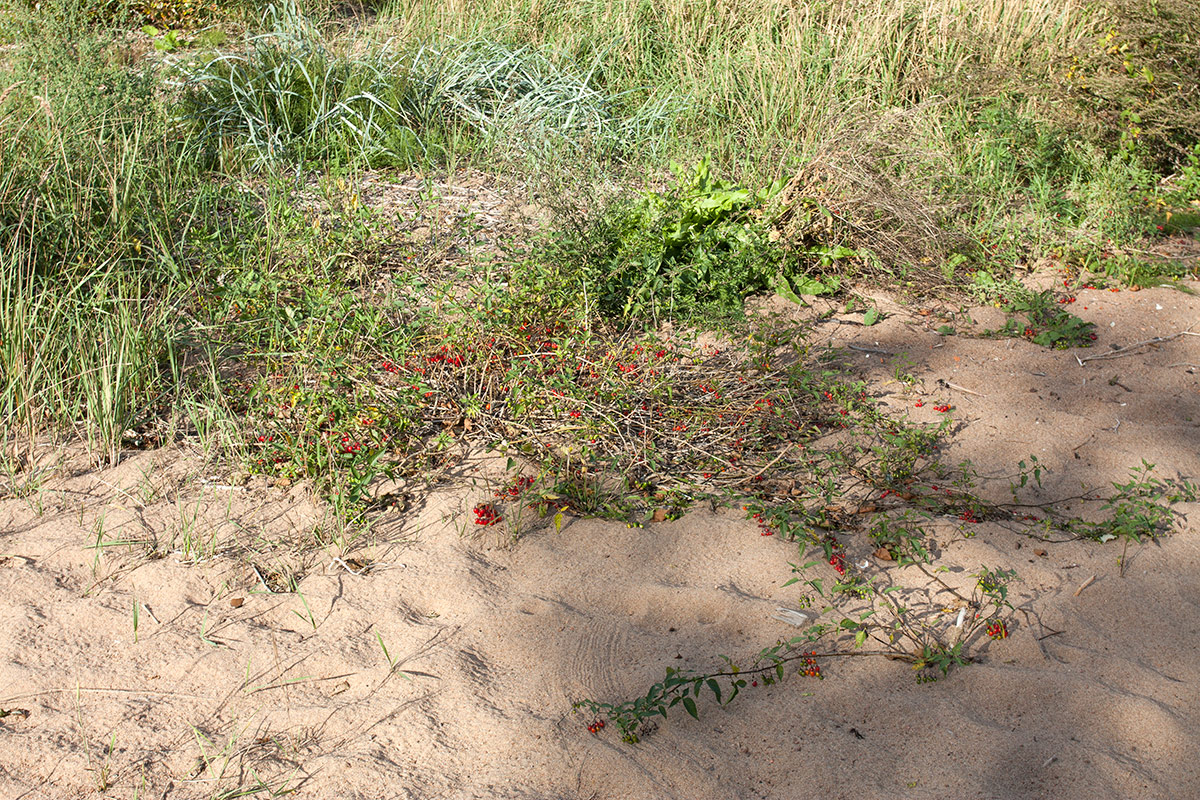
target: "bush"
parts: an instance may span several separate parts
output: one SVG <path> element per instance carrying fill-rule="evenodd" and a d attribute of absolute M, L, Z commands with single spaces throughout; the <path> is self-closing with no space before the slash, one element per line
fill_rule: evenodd
<path fill-rule="evenodd" d="M 610 200 L 597 214 L 554 242 L 546 256 L 559 263 L 577 265 L 568 275 L 587 284 L 588 292 L 603 314 L 623 318 L 687 317 L 702 313 L 720 316 L 739 313 L 746 295 L 771 287 L 777 275 L 797 269 L 799 261 L 776 242 L 763 218 L 763 204 L 779 190 L 778 184 L 755 192 L 713 176 L 707 160 L 702 160 L 691 174 L 674 166 L 677 184 L 665 192 L 647 192 L 636 198 L 620 197 Z"/>

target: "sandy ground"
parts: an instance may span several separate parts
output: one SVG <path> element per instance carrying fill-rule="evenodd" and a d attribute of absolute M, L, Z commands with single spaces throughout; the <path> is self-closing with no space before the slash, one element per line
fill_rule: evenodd
<path fill-rule="evenodd" d="M 270 796 L 267 789 L 315 798 L 1200 798 L 1200 507 L 1173 536 L 1131 549 L 1125 578 L 1118 577 L 1119 542 L 1042 545 L 986 522 L 971 540 L 947 536 L 942 557 L 960 581 L 983 564 L 1018 569 L 1012 637 L 978 645 L 979 662 L 935 683 L 919 684 L 906 664 L 868 657 L 826 662 L 826 680 L 797 677 L 750 691 L 728 708 L 701 702 L 701 720 L 675 713 L 637 746 L 623 744 L 611 728 L 592 736 L 570 705 L 582 696 L 617 702 L 642 692 L 669 667 L 718 667 L 718 653 L 743 658 L 795 630 L 772 618 L 776 605 L 795 605 L 797 587 L 783 587 L 796 546 L 763 536 L 740 514 L 706 509 L 640 529 L 571 518 L 561 531 L 532 525 L 513 547 L 465 532 L 469 506 L 488 494 L 467 480 L 439 490 L 344 551 L 337 527 L 301 487 L 230 486 L 174 450 L 133 454 L 116 468 L 54 477 L 29 497 L 0 502 L 0 709 L 15 712 L 0 720 L 0 798 L 188 798 Z M 1122 479 L 1146 458 L 1164 475 L 1200 480 L 1200 337 L 1185 336 L 1117 358 L 1078 364 L 1076 357 L 1179 331 L 1200 321 L 1200 299 L 1174 290 L 1081 291 L 1072 310 L 1099 325 L 1100 339 L 1091 350 L 1049 351 L 1022 341 L 940 336 L 935 318 L 897 312 L 871 328 L 830 322 L 815 329 L 814 340 L 888 351 L 890 356 L 847 349 L 846 358 L 895 414 L 934 422 L 934 403 L 951 402 L 958 422 L 945 456 L 952 463 L 969 457 L 1001 498 L 1016 461 L 1034 453 L 1050 470 L 1046 495 L 1072 495 Z M 288 542 L 315 532 L 329 545 L 303 557 Z M 862 533 L 844 537 L 854 559 L 871 552 Z M 972 313 L 981 328 L 997 325 L 993 308 Z M 913 389 L 896 380 L 899 372 L 919 379 Z M 980 394 L 939 387 L 939 379 Z"/>

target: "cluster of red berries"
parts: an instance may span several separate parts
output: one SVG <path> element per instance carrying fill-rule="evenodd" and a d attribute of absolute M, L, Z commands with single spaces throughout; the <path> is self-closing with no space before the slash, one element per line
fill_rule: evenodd
<path fill-rule="evenodd" d="M 1067 297 L 1059 298 L 1058 303 L 1061 304 L 1070 304 L 1076 302 L 1076 297 L 1072 296 Z"/>
<path fill-rule="evenodd" d="M 761 512 L 756 512 L 751 516 L 755 520 L 759 527 L 761 536 L 769 536 L 774 535 L 775 531 L 768 525 L 765 518 Z"/>
<path fill-rule="evenodd" d="M 995 620 L 986 627 L 986 634 L 993 639 L 1002 639 L 1007 638 L 1008 634 L 1006 623 L 1000 620 Z"/>
<path fill-rule="evenodd" d="M 401 371 L 399 366 L 390 359 L 386 359 L 380 363 L 380 368 L 389 373 L 397 374 Z"/>
<path fill-rule="evenodd" d="M 809 656 L 804 657 L 801 663 L 799 674 L 809 677 L 815 677 L 819 679 L 824 679 L 824 676 L 818 664 L 813 656 L 815 656 L 815 651 L 811 651 Z"/>
<path fill-rule="evenodd" d="M 847 560 L 844 551 L 844 547 L 835 541 L 832 544 L 832 548 L 829 562 L 838 574 L 844 576 L 847 570 Z"/>
<path fill-rule="evenodd" d="M 1089 283 L 1082 286 L 1081 289 L 1087 289 L 1096 290 L 1102 288 Z M 1109 292 L 1120 292 L 1119 288 L 1115 287 L 1109 287 Z M 1069 288 L 1070 284 L 1070 280 L 1063 280 L 1063 286 Z M 1075 300 L 1072 298 L 1072 302 Z"/>
<path fill-rule="evenodd" d="M 528 488 L 533 484 L 534 480 L 533 476 L 518 476 L 512 485 L 505 489 L 495 491 L 493 494 L 495 498 L 517 498 Z M 476 514 L 478 515 L 480 507 L 476 507 Z"/>
<path fill-rule="evenodd" d="M 495 525 L 503 519 L 493 505 L 481 503 L 475 506 L 473 510 L 475 517 L 474 523 L 477 525 L 488 526 Z"/>
<path fill-rule="evenodd" d="M 922 408 L 926 403 L 922 400 L 918 401 L 913 405 L 917 408 Z"/>
<path fill-rule="evenodd" d="M 341 442 L 341 453 L 355 453 L 361 451 L 363 445 L 359 442 L 352 440 L 349 435 L 343 435 L 340 440 Z"/>
<path fill-rule="evenodd" d="M 978 523 L 982 520 L 978 517 L 973 509 L 967 509 L 960 514 L 958 518 L 963 521 L 969 523 Z"/>
<path fill-rule="evenodd" d="M 426 361 L 431 364 L 440 363 L 444 363 L 451 366 L 462 366 L 462 357 L 454 352 L 448 345 L 442 345 L 437 352 L 426 357 Z"/>
<path fill-rule="evenodd" d="M 597 734 L 606 726 L 604 720 L 598 718 L 587 725 L 587 729 L 590 733 Z"/>
<path fill-rule="evenodd" d="M 934 407 L 937 412 L 947 413 L 952 410 L 952 406 L 949 404 L 941 404 Z"/>

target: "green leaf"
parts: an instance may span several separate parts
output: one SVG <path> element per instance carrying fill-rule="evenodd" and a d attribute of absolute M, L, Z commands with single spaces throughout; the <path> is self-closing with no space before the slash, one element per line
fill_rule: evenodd
<path fill-rule="evenodd" d="M 806 295 L 817 296 L 831 293 L 836 290 L 837 285 L 834 279 L 830 279 L 828 284 L 803 275 L 792 277 L 790 282 L 795 293 L 802 296 Z"/>
<path fill-rule="evenodd" d="M 794 303 L 803 305 L 804 303 L 800 296 L 795 293 L 788 284 L 787 280 L 781 273 L 774 278 L 773 287 L 778 295 Z"/>
<path fill-rule="evenodd" d="M 864 313 L 863 322 L 864 326 L 871 326 L 878 322 L 881 317 L 879 311 L 875 308 L 871 308 Z"/>
<path fill-rule="evenodd" d="M 684 706 L 688 713 L 694 718 L 698 719 L 698 713 L 695 701 L 689 697 L 684 697 L 683 702 Z"/>
<path fill-rule="evenodd" d="M 720 684 L 715 679 L 709 678 L 706 682 L 710 690 L 713 692 L 718 703 L 720 703 L 722 694 Z"/>
<path fill-rule="evenodd" d="M 160 36 L 160 31 L 155 26 L 151 25 L 146 25 L 141 28 L 142 32 L 150 36 L 155 37 Z"/>

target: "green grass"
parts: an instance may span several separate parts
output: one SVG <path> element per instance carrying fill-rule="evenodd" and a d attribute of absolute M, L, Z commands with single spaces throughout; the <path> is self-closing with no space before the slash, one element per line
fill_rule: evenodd
<path fill-rule="evenodd" d="M 29 436 L 47 428 L 83 433 L 97 455 L 113 458 L 122 433 L 151 401 L 169 367 L 171 338 L 166 321 L 180 288 L 169 285 L 170 272 L 178 267 L 168 249 L 170 218 L 193 202 L 175 191 L 185 164 L 169 154 L 161 132 L 136 109 L 154 91 L 148 75 L 113 64 L 102 41 L 88 41 L 73 49 L 47 40 L 31 42 L 31 61 L 6 79 L 0 110 L 0 327 L 0 374 L 4 375 L 0 411 L 7 430 L 22 430 Z"/>
<path fill-rule="evenodd" d="M 622 101 L 592 86 L 593 71 L 575 70 L 558 65 L 531 48 L 484 39 L 465 40 L 437 37 L 403 42 L 370 42 L 365 49 L 324 35 L 311 20 L 286 3 L 279 10 L 271 6 L 263 19 L 265 30 L 248 36 L 240 51 L 220 53 L 182 71 L 183 118 L 204 133 L 209 154 L 228 169 L 230 158 L 249 159 L 252 165 L 274 162 L 356 163 L 383 166 L 441 163 L 480 150 L 510 157 L 518 155 L 547 156 L 561 150 L 613 152 L 631 147 L 642 134 L 663 124 L 667 108 L 651 104 L 619 117 Z"/>
<path fill-rule="evenodd" d="M 1080 5 L 1036 2 L 964 4 L 946 1 L 880 4 L 849 2 L 802 6 L 780 2 L 734 4 L 601 0 L 563 5 L 487 0 L 444 4 L 394 3 L 395 22 L 408 36 L 450 35 L 464 40 L 484 36 L 542 48 L 573 64 L 594 64 L 605 89 L 636 101 L 672 97 L 685 103 L 678 130 L 688 141 L 741 172 L 747 163 L 775 173 L 792 157 L 809 153 L 864 114 L 914 105 L 958 83 L 990 88 L 994 73 L 1020 62 L 1033 74 L 1050 70 L 1047 56 L 1082 40 L 1093 23 Z"/>

